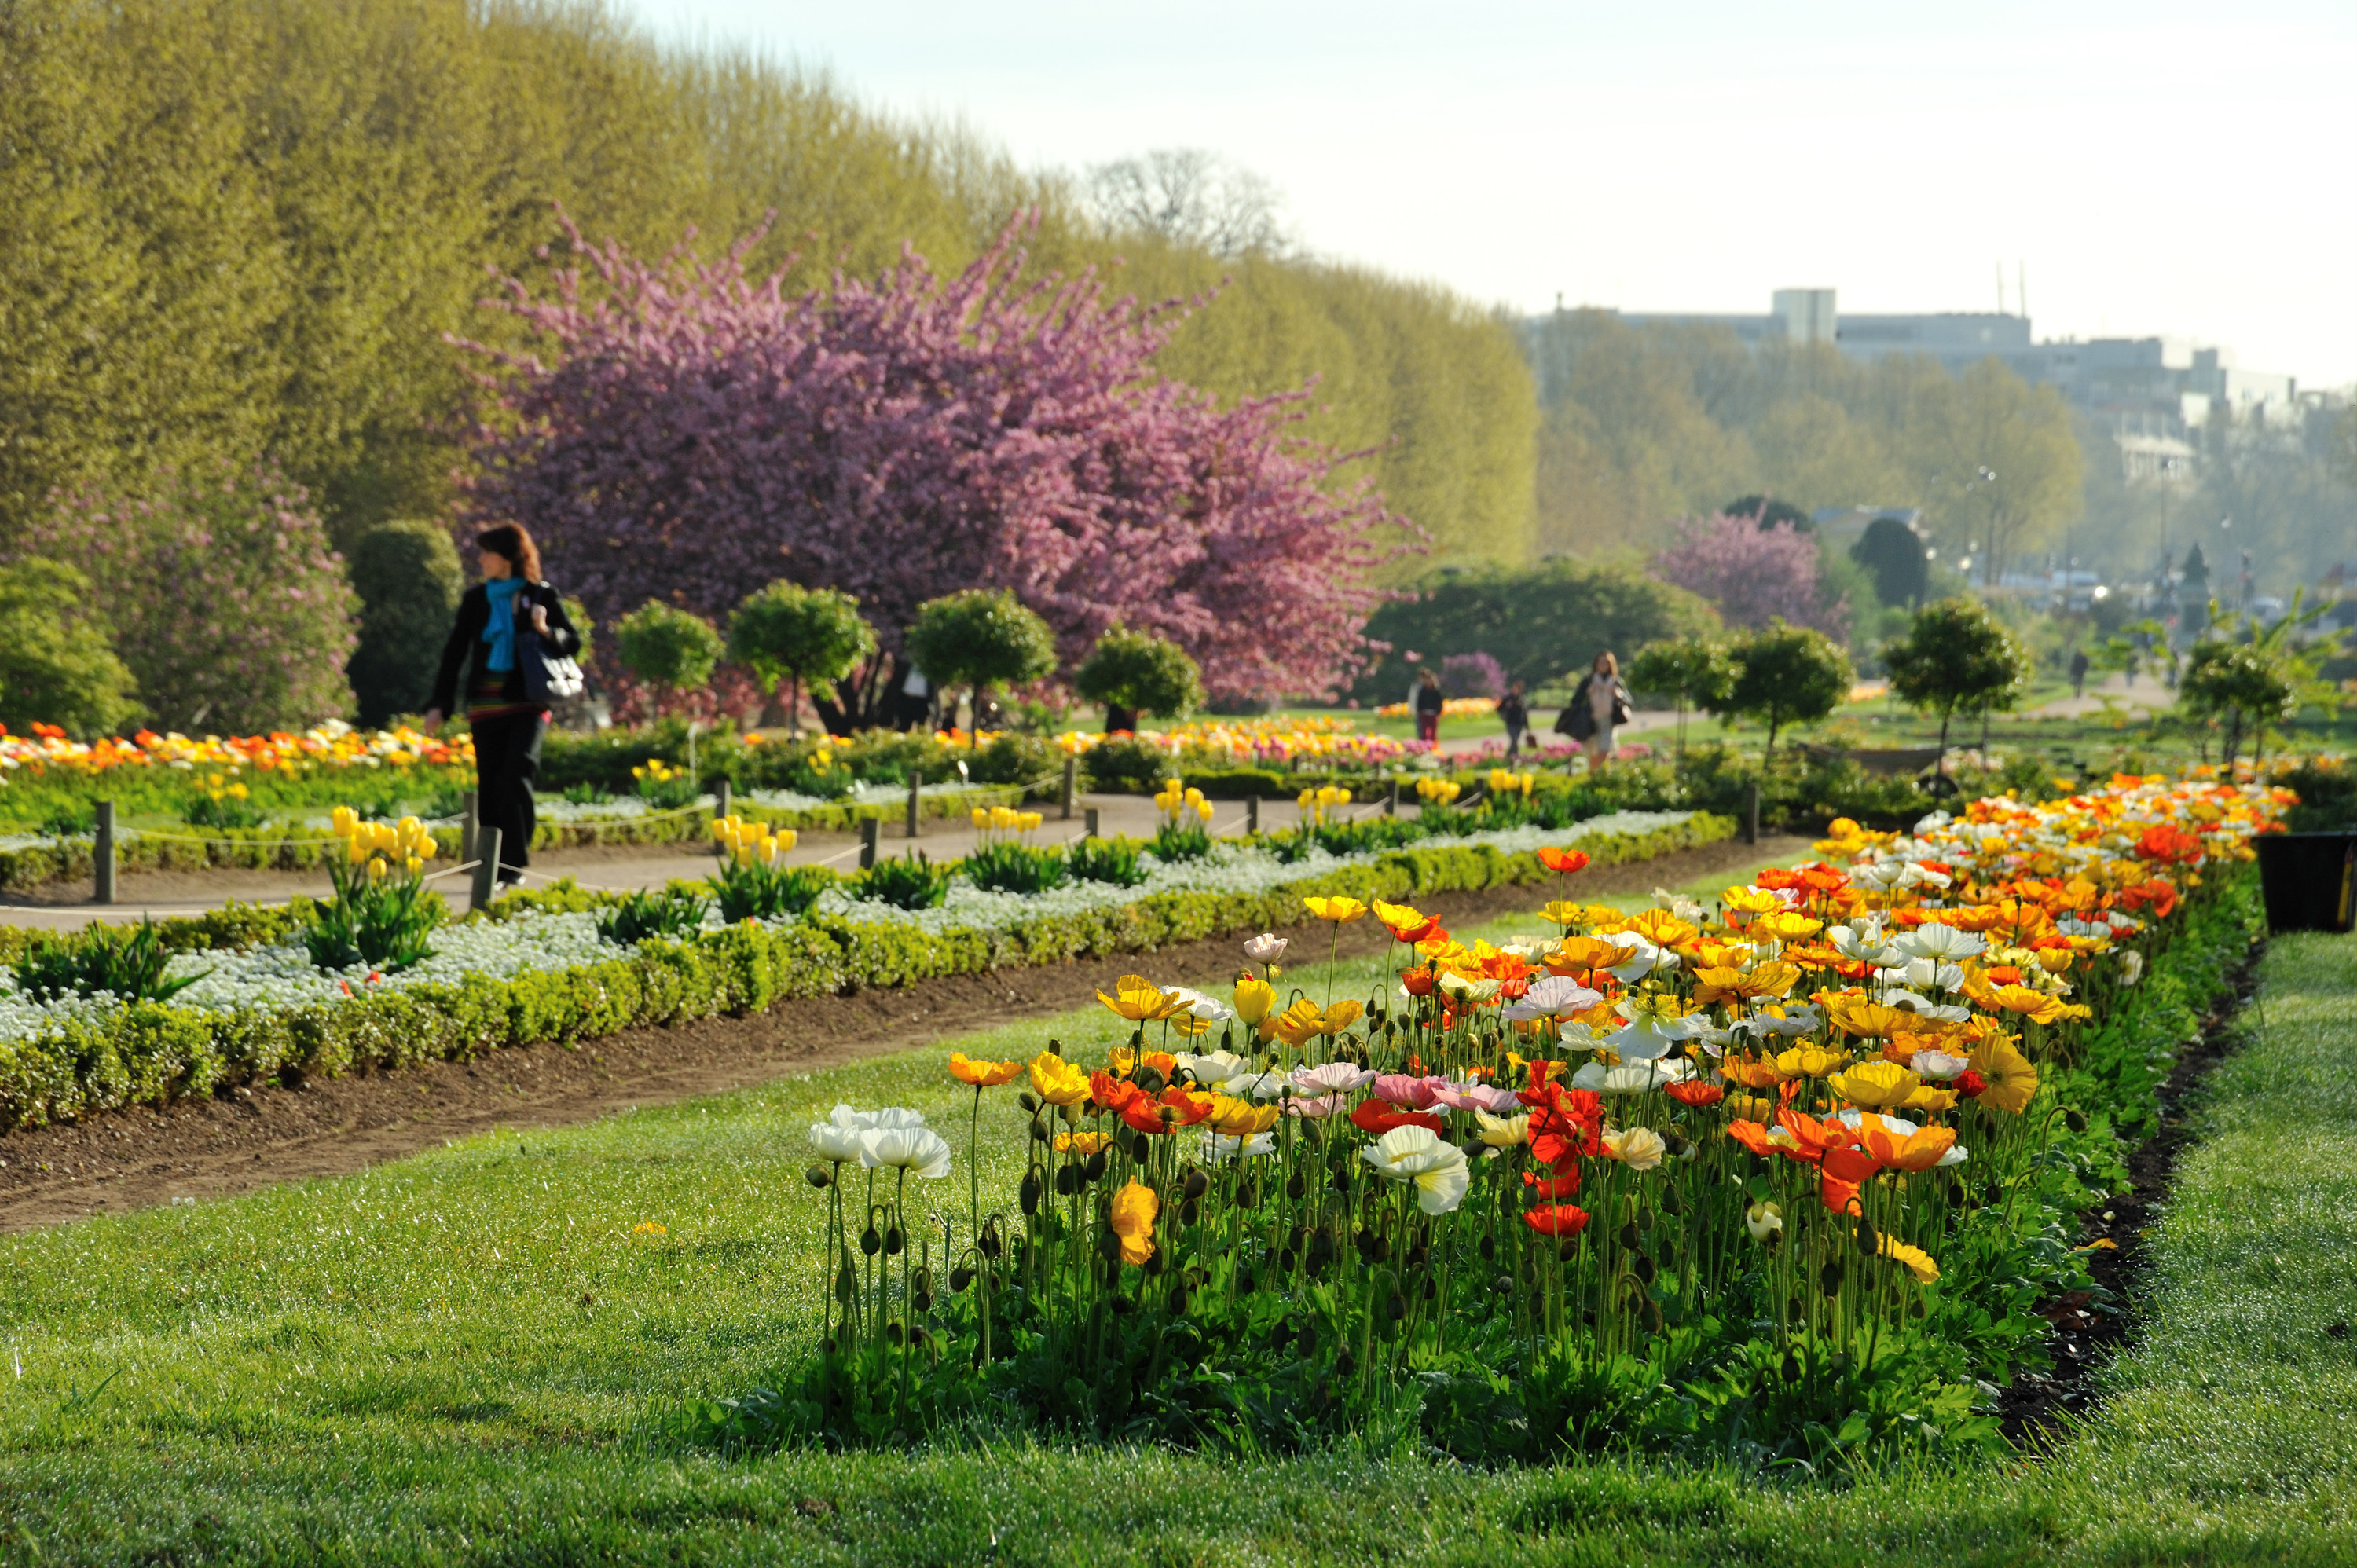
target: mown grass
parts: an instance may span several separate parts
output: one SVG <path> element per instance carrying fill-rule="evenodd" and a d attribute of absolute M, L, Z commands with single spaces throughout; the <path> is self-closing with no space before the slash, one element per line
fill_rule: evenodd
<path fill-rule="evenodd" d="M 2267 957 L 2265 1024 L 2218 1073 L 2154 1247 L 2153 1298 L 2143 1340 L 2108 1373 L 2106 1403 L 2049 1459 L 1802 1480 L 1605 1461 L 1492 1474 L 1386 1453 L 1254 1459 L 952 1440 L 918 1453 L 726 1460 L 661 1443 L 655 1419 L 683 1398 L 737 1391 L 785 1360 L 812 1330 L 821 1205 L 801 1180 L 803 1124 L 835 1101 L 913 1103 L 954 1130 L 971 1099 L 940 1073 L 946 1050 L 1027 1052 L 1052 1032 L 1079 1047 L 1110 1042 L 1122 1026 L 1088 1014 L 559 1132 L 481 1138 L 366 1174 L 0 1240 L 0 1554 L 12 1562 L 1360 1563 L 2332 1563 L 2357 1560 L 2357 1345 L 2326 1331 L 2357 1315 L 2357 940 L 2289 938 Z M 1012 1182 L 1013 1103 L 999 1090 L 985 1101 L 985 1192 Z M 945 1208 L 966 1198 L 961 1167 L 931 1195 Z"/>

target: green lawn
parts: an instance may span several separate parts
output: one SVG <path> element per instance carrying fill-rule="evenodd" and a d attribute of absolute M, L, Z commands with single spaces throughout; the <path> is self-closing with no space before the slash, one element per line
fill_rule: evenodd
<path fill-rule="evenodd" d="M 2357 1555 L 2357 1344 L 2325 1333 L 2357 1315 L 2357 940 L 2301 938 L 2278 942 L 2266 962 L 2266 1024 L 2220 1073 L 2156 1246 L 2154 1320 L 2086 1431 L 2050 1460 L 1809 1482 L 1599 1462 L 1498 1475 L 1370 1453 L 1242 1463 L 1166 1453 L 950 1443 L 922 1453 L 726 1461 L 663 1445 L 653 1422 L 683 1397 L 737 1391 L 788 1357 L 812 1329 L 822 1203 L 802 1181 L 803 1124 L 838 1100 L 915 1104 L 952 1130 L 971 1099 L 941 1074 L 946 1049 L 1028 1054 L 1049 1036 L 1097 1046 L 1124 1030 L 1103 1010 L 559 1132 L 480 1138 L 362 1175 L 0 1240 L 0 1554 L 11 1562 L 1516 1563 L 2349 1563 Z M 985 1189 L 1013 1176 L 988 1158 L 1017 1145 L 985 1132 Z M 963 1207 L 963 1139 L 939 1203 Z M 1012 1100 L 998 1090 L 985 1119 L 1011 1125 Z M 1343 983 L 1363 991 L 1372 967 L 1352 965 Z"/>

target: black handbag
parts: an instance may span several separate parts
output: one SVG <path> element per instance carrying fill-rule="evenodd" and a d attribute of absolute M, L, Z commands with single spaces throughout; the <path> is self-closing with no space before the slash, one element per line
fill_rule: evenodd
<path fill-rule="evenodd" d="M 1593 734 L 1594 717 L 1588 695 L 1590 681 L 1583 680 L 1559 714 L 1555 728 L 1556 732 L 1567 735 L 1575 741 L 1584 742 Z"/>
<path fill-rule="evenodd" d="M 513 635 L 518 662 L 522 674 L 527 700 L 540 703 L 579 697 L 586 689 L 586 678 L 574 658 L 549 655 L 538 632 L 526 622 L 518 626 Z"/>

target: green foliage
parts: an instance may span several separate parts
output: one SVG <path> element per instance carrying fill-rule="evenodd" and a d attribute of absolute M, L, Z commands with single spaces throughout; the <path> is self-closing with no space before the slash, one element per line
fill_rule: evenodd
<path fill-rule="evenodd" d="M 1128 736 L 1102 741 L 1082 755 L 1082 763 L 1089 790 L 1105 792 L 1156 792 L 1166 780 L 1177 776 L 1177 768 L 1167 752 L 1150 741 Z"/>
<path fill-rule="evenodd" d="M 806 914 L 823 894 L 837 886 L 838 876 L 832 869 L 823 866 L 776 865 L 725 861 L 710 879 L 724 920 L 733 923 L 748 919 L 769 920 L 797 918 Z"/>
<path fill-rule="evenodd" d="M 906 639 L 910 656 L 937 685 L 971 687 L 977 707 L 984 691 L 1043 679 L 1056 671 L 1054 634 L 1040 618 L 1022 604 L 1010 590 L 974 588 L 945 596 L 922 604 Z"/>
<path fill-rule="evenodd" d="M 1074 674 L 1074 688 L 1083 699 L 1114 709 L 1178 719 L 1200 707 L 1205 698 L 1198 667 L 1178 645 L 1162 638 L 1117 627 L 1105 633 Z"/>
<path fill-rule="evenodd" d="M 1728 650 L 1736 673 L 1722 698 L 1706 706 L 1715 714 L 1754 717 L 1769 726 L 1765 750 L 1772 755 L 1778 731 L 1787 724 L 1813 722 L 1830 714 L 1845 701 L 1856 679 L 1847 653 L 1824 635 L 1811 629 L 1787 626 L 1780 620 L 1738 639 Z"/>
<path fill-rule="evenodd" d="M 658 600 L 650 600 L 618 622 L 618 651 L 622 663 L 633 676 L 649 685 L 682 693 L 705 686 L 726 647 L 719 632 L 701 617 Z"/>
<path fill-rule="evenodd" d="M 80 571 L 60 562 L 33 556 L 0 567 L 0 723 L 23 735 L 36 723 L 54 724 L 81 740 L 119 731 L 140 714 L 134 677 L 113 650 L 110 624 L 95 604 L 91 584 Z"/>
<path fill-rule="evenodd" d="M 2297 709 L 2296 686 L 2283 657 L 2276 649 L 2206 638 L 2191 650 L 2179 690 L 2179 703 L 2192 715 L 2223 717 L 2230 725 L 2224 760 L 2233 762 L 2245 722 L 2263 732 L 2266 725 L 2288 719 Z"/>
<path fill-rule="evenodd" d="M 1930 585 L 1925 542 L 1908 524 L 1893 517 L 1881 517 L 1869 523 L 1849 552 L 1850 557 L 1872 575 L 1876 595 L 1884 606 L 1912 607 L 1920 605 Z"/>
<path fill-rule="evenodd" d="M 1707 710 L 1725 702 L 1736 677 L 1736 668 L 1724 645 L 1717 639 L 1690 637 L 1648 644 L 1624 667 L 1627 682 L 1634 692 L 1671 697 L 1682 715 L 1687 707 Z"/>
<path fill-rule="evenodd" d="M 912 855 L 882 859 L 850 880 L 846 891 L 854 900 L 885 903 L 902 909 L 914 910 L 940 908 L 945 902 L 954 873 L 950 866 L 935 867 L 926 854 L 920 850 Z"/>
<path fill-rule="evenodd" d="M 1158 828 L 1146 846 L 1157 859 L 1166 864 L 1178 864 L 1200 860 L 1210 855 L 1212 842 L 1206 825 L 1199 820 L 1189 819 L 1166 822 Z"/>
<path fill-rule="evenodd" d="M 44 934 L 36 937 L 15 967 L 17 984 L 36 997 L 110 995 L 126 1003 L 164 1003 L 211 972 L 167 978 L 165 972 L 176 954 L 149 918 L 134 929 L 94 924 L 73 935 Z"/>
<path fill-rule="evenodd" d="M 1034 895 L 1064 885 L 1071 871 L 1064 854 L 1056 850 L 1001 840 L 980 846 L 960 862 L 959 869 L 971 884 L 983 890 Z"/>
<path fill-rule="evenodd" d="M 834 589 L 812 590 L 782 578 L 744 598 L 730 619 L 727 639 L 728 656 L 753 670 L 766 693 L 782 679 L 789 684 L 788 711 L 790 725 L 799 730 L 801 696 L 804 689 L 823 701 L 834 702 L 835 682 L 877 651 L 874 631 L 859 615 L 856 596 Z"/>
<path fill-rule="evenodd" d="M 1789 501 L 1757 492 L 1740 497 L 1718 509 L 1727 515 L 1755 518 L 1762 532 L 1787 524 L 1798 532 L 1806 532 L 1813 530 L 1813 517 L 1810 511 Z"/>
<path fill-rule="evenodd" d="M 2287 815 L 2286 823 L 2288 831 L 2304 832 L 2357 830 L 2357 768 L 2339 758 L 2318 758 L 2309 760 L 2278 777 L 2276 782 L 2298 795 L 2298 802 Z"/>
<path fill-rule="evenodd" d="M 347 668 L 362 726 L 383 725 L 398 714 L 421 713 L 429 700 L 442 646 L 448 637 L 465 582 L 463 567 L 447 530 L 437 522 L 414 520 L 382 522 L 361 533 L 348 554 L 348 570 L 361 603 L 358 641 Z"/>
<path fill-rule="evenodd" d="M 977 784 L 1035 786 L 1060 777 L 1064 755 L 1051 739 L 1039 735 L 1006 730 L 977 751 L 966 754 L 969 779 Z"/>
<path fill-rule="evenodd" d="M 1939 601 L 1918 611 L 1907 637 L 1884 648 L 1883 654 L 1893 693 L 1910 706 L 1938 714 L 1942 722 L 1941 745 L 1944 755 L 1949 724 L 1957 715 L 1978 715 L 2015 706 L 2028 689 L 2032 671 L 2028 655 L 2011 633 L 1975 598 L 1958 596 Z"/>
<path fill-rule="evenodd" d="M 1708 635 L 1717 629 L 1717 615 L 1697 596 L 1652 577 L 1630 562 L 1588 562 L 1558 557 L 1524 569 L 1445 567 L 1417 583 L 1415 597 L 1384 605 L 1371 618 L 1367 636 L 1393 646 L 1351 688 L 1360 702 L 1388 703 L 1401 699 L 1416 670 L 1452 654 L 1486 650 L 1498 660 L 1507 674 L 1536 689 L 1590 665 L 1601 651 L 1631 650 L 1665 639 Z M 1403 657 L 1409 650 L 1421 656 L 1413 667 Z"/>
<path fill-rule="evenodd" d="M 1069 845 L 1064 853 L 1067 871 L 1072 878 L 1120 886 L 1134 886 L 1144 883 L 1147 875 L 1140 861 L 1140 844 L 1125 836 L 1108 839 L 1083 839 Z"/>
<path fill-rule="evenodd" d="M 386 973 L 398 972 L 432 955 L 431 935 L 448 917 L 449 906 L 421 876 L 396 869 L 381 878 L 369 876 L 363 868 L 339 862 L 330 865 L 334 890 L 328 901 L 316 906 L 312 923 L 303 930 L 303 940 L 314 964 L 324 971 L 340 971 L 361 965 Z"/>
<path fill-rule="evenodd" d="M 648 940 L 677 940 L 699 929 L 712 901 L 701 892 L 673 885 L 659 890 L 641 890 L 626 893 L 597 913 L 597 928 L 602 940 L 628 949 Z"/>

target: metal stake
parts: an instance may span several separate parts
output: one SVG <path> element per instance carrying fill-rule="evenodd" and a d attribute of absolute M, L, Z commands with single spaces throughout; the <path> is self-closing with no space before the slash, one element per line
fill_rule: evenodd
<path fill-rule="evenodd" d="M 1077 757 L 1068 757 L 1063 765 L 1060 801 L 1060 819 L 1068 821 L 1073 816 L 1076 793 Z"/>
<path fill-rule="evenodd" d="M 501 831 L 496 826 L 486 825 L 479 828 L 475 836 L 478 859 L 473 870 L 470 892 L 469 910 L 480 910 L 488 908 L 496 897 Z"/>
<path fill-rule="evenodd" d="M 116 855 L 114 801 L 106 800 L 96 803 L 95 843 L 93 848 L 94 868 L 94 902 L 99 905 L 111 905 L 115 901 Z"/>
<path fill-rule="evenodd" d="M 859 866 L 863 871 L 872 869 L 877 861 L 880 834 L 880 820 L 874 817 L 866 817 L 859 822 Z"/>
<path fill-rule="evenodd" d="M 911 839 L 920 836 L 920 817 L 921 773 L 911 771 L 906 810 L 905 836 Z"/>

